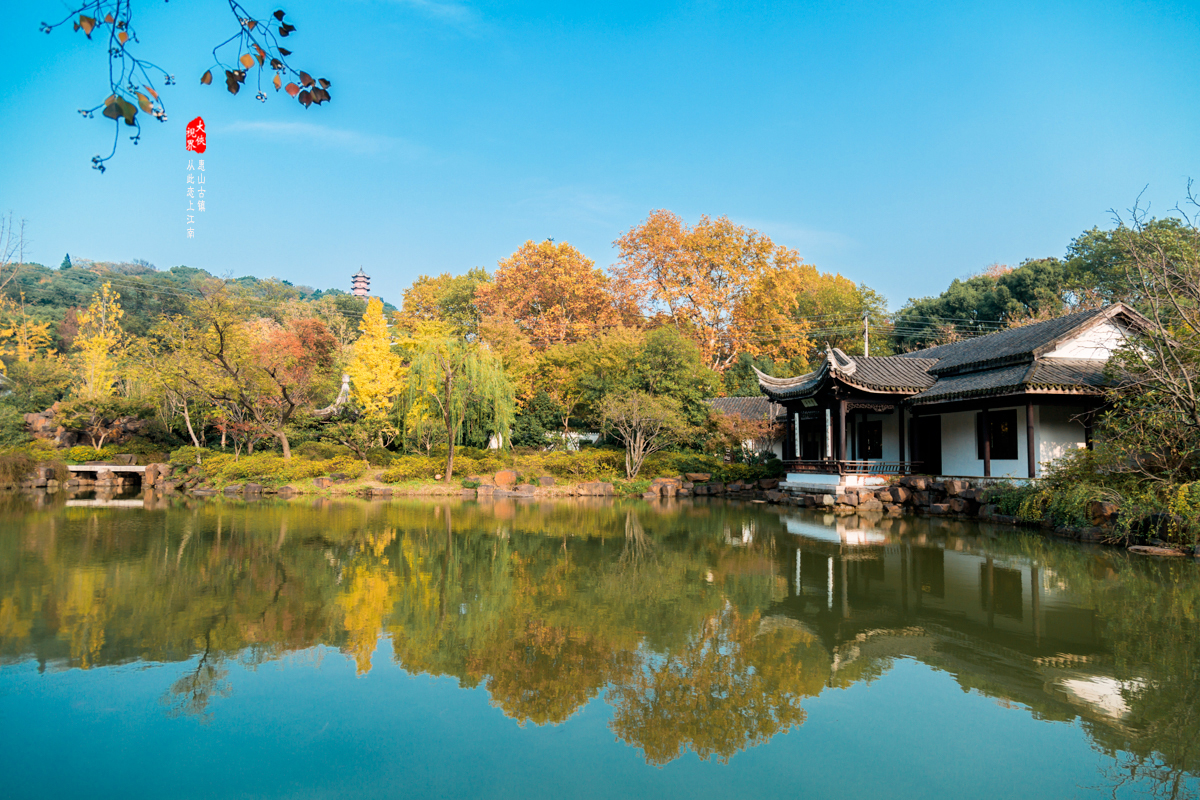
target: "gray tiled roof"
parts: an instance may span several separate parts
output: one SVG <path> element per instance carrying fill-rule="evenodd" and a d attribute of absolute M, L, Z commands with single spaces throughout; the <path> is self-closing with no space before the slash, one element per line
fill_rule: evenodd
<path fill-rule="evenodd" d="M 1098 395 L 1105 385 L 1104 360 L 1046 358 L 1044 354 L 1052 351 L 1056 344 L 1087 327 L 1118 315 L 1137 329 L 1150 323 L 1120 303 L 1101 310 L 1091 310 L 945 345 L 895 356 L 854 358 L 837 349 L 828 350 L 818 370 L 792 378 L 774 378 L 758 372 L 760 387 L 765 395 L 776 401 L 810 397 L 826 385 L 829 378 L 867 391 L 908 396 L 911 402 L 920 404 L 946 400 L 1027 391 L 1061 391 Z"/>
<path fill-rule="evenodd" d="M 783 406 L 772 402 L 765 396 L 760 395 L 752 397 L 726 397 L 712 398 L 706 401 L 717 411 L 724 414 L 732 414 L 740 416 L 745 419 L 758 420 L 773 419 L 780 416 L 786 416 L 786 411 Z"/>
<path fill-rule="evenodd" d="M 856 368 L 845 378 L 847 382 L 873 389 L 896 391 L 916 390 L 933 386 L 937 379 L 929 372 L 937 363 L 936 359 L 913 358 L 900 358 L 896 356 L 872 357 L 860 357 L 852 357 Z"/>
<path fill-rule="evenodd" d="M 839 349 L 835 348 L 827 351 L 822 367 L 814 371 L 794 378 L 778 379 L 758 372 L 760 387 L 767 396 L 775 400 L 802 398 L 815 393 L 824 383 L 827 376 L 832 375 L 842 382 L 873 392 L 912 393 L 932 386 L 937 379 L 927 371 L 937 362 L 930 359 L 908 358 L 902 359 L 896 356 L 875 357 L 849 356 Z"/>
<path fill-rule="evenodd" d="M 931 388 L 911 397 L 909 402 L 917 404 L 1028 391 L 1070 391 L 1074 393 L 1100 394 L 1105 384 L 1105 361 L 1089 359 L 1067 359 L 1047 358 L 1035 362 L 941 377 Z"/>
<path fill-rule="evenodd" d="M 931 372 L 942 375 L 1016 362 L 1026 362 L 1038 355 L 1038 351 L 1053 344 L 1072 332 L 1092 322 L 1096 317 L 1109 314 L 1114 306 L 1107 309 L 1089 310 L 1016 328 L 1010 328 L 982 336 L 903 354 L 902 358 L 936 359 L 937 363 Z"/>

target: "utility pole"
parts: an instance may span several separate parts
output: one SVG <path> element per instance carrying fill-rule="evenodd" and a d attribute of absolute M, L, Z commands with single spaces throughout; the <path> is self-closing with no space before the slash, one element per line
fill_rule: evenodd
<path fill-rule="evenodd" d="M 868 325 L 869 319 L 869 312 L 864 311 L 863 316 L 864 349 L 864 356 L 869 356 L 869 329 Z"/>

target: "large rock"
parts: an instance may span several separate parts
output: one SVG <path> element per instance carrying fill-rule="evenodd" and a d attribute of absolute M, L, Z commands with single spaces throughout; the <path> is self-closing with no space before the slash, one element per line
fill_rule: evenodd
<path fill-rule="evenodd" d="M 779 484 L 779 479 L 773 479 L 765 478 L 759 480 L 758 483 L 759 487 L 766 490 L 771 490 L 777 488 Z"/>
<path fill-rule="evenodd" d="M 972 504 L 967 500 L 961 497 L 955 496 L 950 498 L 947 504 L 951 512 L 957 514 L 966 514 L 970 509 Z"/>
<path fill-rule="evenodd" d="M 910 501 L 912 497 L 912 493 L 909 489 L 902 486 L 896 486 L 891 488 L 890 492 L 893 502 L 901 505 Z"/>
<path fill-rule="evenodd" d="M 515 485 L 520 477 L 515 470 L 502 470 L 496 473 L 494 477 L 494 482 L 496 486 L 503 488 L 507 488 Z"/>
<path fill-rule="evenodd" d="M 907 483 L 906 485 L 915 492 L 923 492 L 928 488 L 929 482 L 927 478 L 920 476 L 911 476 L 906 479 Z"/>
<path fill-rule="evenodd" d="M 549 486 L 553 486 L 555 483 L 555 477 L 548 475 L 543 475 L 538 478 L 538 484 L 544 487 Z"/>
<path fill-rule="evenodd" d="M 1119 511 L 1118 505 L 1105 501 L 1094 501 L 1090 503 L 1089 512 L 1093 526 L 1106 527 L 1110 527 L 1116 522 Z"/>
<path fill-rule="evenodd" d="M 824 507 L 831 507 L 835 505 L 835 497 L 829 494 L 823 494 L 818 497 L 817 504 Z"/>
<path fill-rule="evenodd" d="M 604 482 L 588 482 L 577 485 L 577 493 L 582 496 L 610 496 L 614 493 L 613 484 Z"/>
<path fill-rule="evenodd" d="M 886 505 L 894 502 L 894 497 L 891 490 L 885 490 L 876 493 L 876 498 Z"/>
<path fill-rule="evenodd" d="M 882 511 L 884 508 L 884 503 L 877 499 L 871 499 L 860 502 L 858 508 L 864 511 Z"/>
<path fill-rule="evenodd" d="M 931 515 L 944 515 L 949 513 L 950 508 L 948 504 L 940 503 L 930 504 L 928 510 Z"/>
<path fill-rule="evenodd" d="M 522 484 L 514 487 L 511 491 L 514 496 L 523 497 L 531 497 L 536 495 L 538 491 L 537 487 L 529 484 Z"/>
<path fill-rule="evenodd" d="M 334 483 L 332 478 L 321 476 L 323 477 L 317 477 L 313 479 L 313 483 L 316 488 L 325 489 L 332 487 Z"/>
<path fill-rule="evenodd" d="M 686 473 L 685 478 L 686 476 L 687 481 L 695 483 L 704 483 L 709 481 L 712 477 L 710 473 Z"/>
<path fill-rule="evenodd" d="M 784 492 L 772 490 L 768 490 L 765 494 L 765 498 L 768 502 L 775 503 L 782 503 L 788 501 L 788 495 Z"/>
<path fill-rule="evenodd" d="M 263 491 L 263 485 L 256 483 L 247 483 L 242 487 L 245 494 L 261 494 Z"/>
<path fill-rule="evenodd" d="M 953 497 L 960 495 L 964 491 L 969 488 L 969 484 L 964 481 L 951 479 L 944 482 L 944 491 L 948 496 Z"/>
<path fill-rule="evenodd" d="M 849 506 L 859 506 L 859 497 L 857 493 L 851 492 L 847 492 L 837 497 L 837 503 Z"/>

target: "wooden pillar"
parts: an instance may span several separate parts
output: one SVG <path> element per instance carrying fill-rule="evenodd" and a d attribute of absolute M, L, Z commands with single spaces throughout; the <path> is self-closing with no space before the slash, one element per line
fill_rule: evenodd
<path fill-rule="evenodd" d="M 914 406 L 912 410 L 913 418 L 909 429 L 911 458 L 915 462 L 921 461 L 921 449 L 919 439 L 917 434 L 918 422 L 918 409 Z"/>
<path fill-rule="evenodd" d="M 1027 451 L 1028 473 L 1028 478 L 1036 478 L 1036 473 L 1037 461 L 1035 449 L 1035 435 L 1033 417 L 1034 407 L 1031 400 L 1027 400 L 1026 407 Z"/>
<path fill-rule="evenodd" d="M 839 445 L 837 458 L 840 460 L 847 460 L 847 401 L 841 398 L 838 402 L 838 419 Z"/>
<path fill-rule="evenodd" d="M 903 406 L 897 405 L 895 408 L 898 415 L 898 459 L 901 463 L 905 461 L 905 414 Z"/>
<path fill-rule="evenodd" d="M 987 408 L 984 408 L 981 413 L 981 432 L 983 447 L 983 461 L 984 477 L 991 477 L 991 450 L 989 414 Z"/>

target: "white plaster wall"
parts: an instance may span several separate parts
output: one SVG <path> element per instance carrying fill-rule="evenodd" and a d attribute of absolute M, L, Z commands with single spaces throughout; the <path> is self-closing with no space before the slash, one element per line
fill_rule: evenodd
<path fill-rule="evenodd" d="M 1039 476 L 1043 474 L 1043 464 L 1061 457 L 1070 450 L 1086 448 L 1086 431 L 1084 425 L 1076 418 L 1085 410 L 1081 407 L 1041 406 L 1035 408 L 1035 436 L 1037 448 L 1038 467 L 1037 472 Z"/>
<path fill-rule="evenodd" d="M 1081 407 L 1043 406 L 1034 405 L 1035 450 L 1038 477 L 1044 473 L 1044 463 L 1061 457 L 1070 450 L 1084 448 L 1086 444 L 1085 427 L 1075 418 L 1085 409 Z M 950 476 L 983 477 L 983 461 L 977 457 L 976 430 L 976 411 L 942 414 L 942 474 Z M 1026 419 L 1025 406 L 1017 406 L 1017 460 L 991 459 L 991 478 L 1028 478 Z M 991 410 L 1001 410 L 1014 407 L 1008 406 Z"/>
<path fill-rule="evenodd" d="M 1053 351 L 1046 355 L 1052 358 L 1091 359 L 1107 360 L 1113 352 L 1124 344 L 1128 331 L 1125 327 L 1110 320 L 1097 325 L 1074 338 L 1064 341 Z"/>
<path fill-rule="evenodd" d="M 942 414 L 942 474 L 954 476 L 983 477 L 984 472 L 983 460 L 977 457 L 976 410 Z M 1017 458 L 1012 460 L 991 459 L 991 477 L 1028 478 L 1025 407 L 1017 407 L 1018 447 Z M 1010 409 L 1014 406 L 997 406 L 996 411 Z M 1035 407 L 1035 427 L 1037 419 Z"/>

